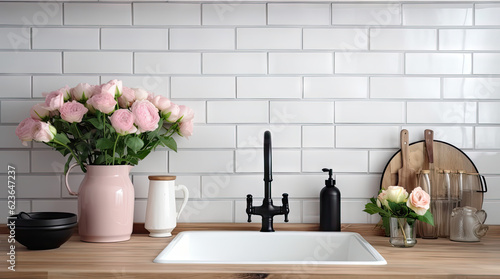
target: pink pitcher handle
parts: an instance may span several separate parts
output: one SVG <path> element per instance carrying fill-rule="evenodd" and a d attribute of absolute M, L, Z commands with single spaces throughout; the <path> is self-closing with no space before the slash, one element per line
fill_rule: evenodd
<path fill-rule="evenodd" d="M 186 186 L 182 185 L 176 185 L 175 188 L 175 190 L 182 190 L 184 195 L 182 204 L 178 213 L 177 212 L 177 217 L 176 219 L 178 220 L 182 211 L 183 211 L 187 203 L 189 195 L 189 192 Z"/>
<path fill-rule="evenodd" d="M 68 180 L 69 174 L 72 168 L 79 165 L 78 163 L 74 163 L 69 167 L 67 172 L 65 176 L 65 185 L 70 195 L 77 196 L 78 194 L 78 192 L 73 192 L 70 187 L 69 185 L 69 181 Z"/>

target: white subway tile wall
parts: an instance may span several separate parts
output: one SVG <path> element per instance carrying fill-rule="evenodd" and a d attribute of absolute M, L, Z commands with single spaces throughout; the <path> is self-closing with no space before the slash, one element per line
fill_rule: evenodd
<path fill-rule="evenodd" d="M 379 189 L 380 177 L 386 164 L 399 147 L 399 130 L 409 129 L 411 142 L 422 140 L 424 128 L 434 129 L 436 139 L 451 143 L 465 152 L 489 182 L 484 207 L 489 212 L 488 224 L 500 224 L 500 139 L 500 2 L 456 2 L 424 3 L 417 1 L 364 3 L 297 1 L 287 2 L 208 2 L 104 1 L 16 1 L 0 3 L 0 178 L 6 180 L 8 165 L 16 166 L 17 177 L 17 211 L 77 211 L 77 199 L 68 195 L 63 183 L 64 157 L 42 144 L 33 143 L 23 146 L 14 134 L 16 125 L 29 115 L 30 106 L 43 101 L 43 93 L 82 83 L 98 84 L 117 78 L 130 87 L 141 87 L 193 108 L 195 112 L 194 134 L 189 140 L 178 139 L 178 153 L 160 147 L 131 171 L 136 190 L 135 222 L 144 222 L 149 174 L 167 174 L 177 175 L 177 182 L 190 188 L 191 197 L 180 222 L 245 222 L 245 195 L 263 196 L 263 132 L 270 129 L 273 139 L 273 196 L 278 204 L 282 192 L 290 193 L 290 222 L 315 223 L 319 221 L 319 193 L 326 177 L 320 170 L 325 167 L 333 168 L 342 196 L 342 223 L 374 223 L 379 219 L 362 212 L 364 205 Z M 70 180 L 75 191 L 84 175 L 76 169 Z M 0 208 L 8 207 L 5 192 L 0 194 Z M 0 210 L 3 221 L 6 210 Z"/>

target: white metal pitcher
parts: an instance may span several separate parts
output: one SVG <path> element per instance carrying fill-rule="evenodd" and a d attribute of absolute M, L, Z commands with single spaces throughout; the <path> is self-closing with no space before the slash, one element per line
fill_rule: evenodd
<path fill-rule="evenodd" d="M 172 231 L 176 226 L 177 220 L 186 205 L 189 195 L 188 189 L 183 185 L 176 185 L 175 182 L 176 176 L 163 176 L 149 176 L 149 188 L 146 212 L 145 228 L 150 232 L 149 236 L 154 237 L 170 237 Z M 184 194 L 183 202 L 178 213 L 176 212 L 175 193 L 176 190 L 182 190 Z"/>

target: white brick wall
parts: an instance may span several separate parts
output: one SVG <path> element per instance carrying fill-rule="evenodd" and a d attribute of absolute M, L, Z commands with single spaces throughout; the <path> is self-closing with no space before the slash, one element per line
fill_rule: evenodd
<path fill-rule="evenodd" d="M 381 174 L 387 162 L 399 147 L 399 130 L 409 129 L 411 142 L 423 139 L 423 130 L 429 128 L 435 130 L 435 138 L 462 148 L 488 180 L 489 191 L 485 196 L 484 208 L 489 212 L 488 223 L 500 225 L 500 141 L 500 2 L 379 2 L 375 3 L 310 1 L 288 3 L 270 2 L 182 2 L 171 3 L 151 1 L 68 1 L 57 2 L 1 1 L 0 9 L 0 178 L 6 180 L 7 165 L 15 165 L 18 176 L 17 211 L 77 211 L 77 200 L 69 195 L 64 187 L 62 173 L 65 160 L 59 154 L 40 144 L 21 145 L 14 133 L 17 123 L 27 116 L 32 105 L 42 100 L 42 93 L 84 82 L 95 84 L 118 78 L 130 87 L 141 87 L 193 108 L 196 114 L 194 135 L 188 140 L 178 139 L 179 153 L 160 148 L 132 170 L 132 177 L 136 190 L 135 222 L 144 222 L 149 174 L 173 174 L 190 189 L 191 198 L 180 222 L 245 222 L 245 196 L 249 193 L 262 198 L 262 137 L 265 130 L 272 130 L 274 153 L 274 171 L 273 194 L 278 200 L 283 192 L 290 193 L 291 222 L 319 222 L 319 192 L 324 184 L 323 166 L 333 168 L 342 194 L 342 218 L 344 223 L 377 222 L 377 218 L 361 212 L 369 197 L 377 193 Z M 4 218 L 7 206 L 6 191 L 0 194 L 0 218 Z M 74 189 L 84 176 L 78 170 L 71 177 Z"/>

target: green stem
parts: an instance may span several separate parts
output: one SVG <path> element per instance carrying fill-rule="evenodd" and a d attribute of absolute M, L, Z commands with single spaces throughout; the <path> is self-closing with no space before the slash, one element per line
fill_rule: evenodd
<path fill-rule="evenodd" d="M 402 232 L 404 245 L 405 247 L 408 246 L 407 239 L 405 231 L 405 223 L 406 219 L 401 218 L 397 218 L 401 231 Z"/>
<path fill-rule="evenodd" d="M 77 122 L 73 122 L 72 124 L 75 128 L 77 132 L 79 138 L 80 136 L 80 138 L 83 137 L 79 129 L 78 128 L 77 124 L 75 123 Z"/>
<path fill-rule="evenodd" d="M 83 164 L 73 151 L 70 147 L 65 144 L 62 143 L 54 139 L 53 140 L 54 142 L 64 147 L 69 150 L 74 159 L 75 159 L 80 166 L 82 166 L 82 169 L 84 169 L 84 165 Z"/>
<path fill-rule="evenodd" d="M 112 158 L 112 165 L 116 164 L 115 163 L 115 157 L 116 147 L 118 140 L 120 136 L 120 134 L 117 134 L 117 136 L 114 144 Z"/>
<path fill-rule="evenodd" d="M 162 136 L 164 136 L 168 133 L 170 132 L 170 135 L 166 136 L 168 137 L 172 136 L 175 132 L 175 131 L 179 125 L 177 121 L 176 123 L 175 123 L 167 129 L 165 133 L 162 134 Z"/>

